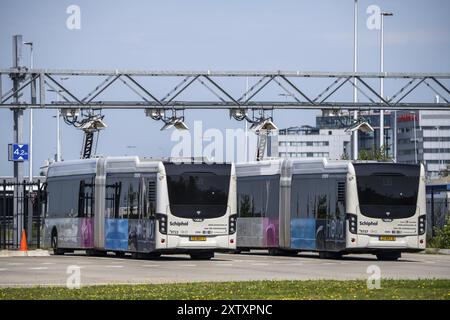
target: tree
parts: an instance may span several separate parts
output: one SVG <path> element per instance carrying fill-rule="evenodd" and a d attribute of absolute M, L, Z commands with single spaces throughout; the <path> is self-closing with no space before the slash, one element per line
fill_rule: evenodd
<path fill-rule="evenodd" d="M 391 159 L 391 158 L 388 154 L 387 156 L 387 151 L 385 145 L 384 145 L 380 148 L 375 148 L 371 150 L 360 150 L 358 155 L 358 159 L 361 160 L 367 160 L 386 161 Z"/>
<path fill-rule="evenodd" d="M 449 177 L 450 175 L 450 166 L 448 163 L 446 167 L 446 168 L 441 170 L 439 173 L 439 176 L 443 178 L 445 177 Z"/>
<path fill-rule="evenodd" d="M 340 160 L 349 160 L 350 159 L 349 155 L 345 152 L 340 156 Z"/>

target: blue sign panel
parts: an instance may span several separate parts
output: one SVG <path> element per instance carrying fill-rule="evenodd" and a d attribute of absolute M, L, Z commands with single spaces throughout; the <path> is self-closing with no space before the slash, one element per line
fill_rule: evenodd
<path fill-rule="evenodd" d="M 312 250 L 316 249 L 316 220 L 313 218 L 308 218 L 304 219 L 291 219 L 291 248 L 296 249 L 301 249 Z"/>
<path fill-rule="evenodd" d="M 105 249 L 114 250 L 120 250 L 124 251 L 128 250 L 128 219 L 108 219 L 108 217 L 105 221 Z"/>
<path fill-rule="evenodd" d="M 28 144 L 10 144 L 9 147 L 9 160 L 12 161 L 24 161 L 28 160 L 29 154 L 29 148 Z"/>

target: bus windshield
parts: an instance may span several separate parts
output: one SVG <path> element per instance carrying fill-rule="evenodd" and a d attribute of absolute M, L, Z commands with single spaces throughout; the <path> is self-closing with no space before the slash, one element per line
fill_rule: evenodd
<path fill-rule="evenodd" d="M 378 164 L 354 164 L 356 175 L 357 188 L 360 210 L 363 215 L 373 218 L 394 219 L 408 218 L 415 214 L 417 205 L 417 197 L 419 185 L 420 168 L 418 165 Z"/>
<path fill-rule="evenodd" d="M 204 219 L 215 218 L 225 215 L 227 208 L 230 179 L 231 167 L 229 164 L 166 164 L 167 182 L 170 206 L 171 213 L 176 216 L 182 218 Z"/>

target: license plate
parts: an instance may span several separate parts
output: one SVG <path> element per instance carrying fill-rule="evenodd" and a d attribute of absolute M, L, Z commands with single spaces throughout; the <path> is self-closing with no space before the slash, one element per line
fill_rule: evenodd
<path fill-rule="evenodd" d="M 379 239 L 381 241 L 395 241 L 396 239 L 396 237 L 394 236 L 380 236 Z"/>
<path fill-rule="evenodd" d="M 190 241 L 205 241 L 207 240 L 205 236 L 192 236 L 188 239 L 190 239 Z"/>

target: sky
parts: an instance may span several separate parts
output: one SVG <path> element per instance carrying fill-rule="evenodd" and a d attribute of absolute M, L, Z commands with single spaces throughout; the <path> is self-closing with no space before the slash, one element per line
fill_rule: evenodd
<path fill-rule="evenodd" d="M 35 68 L 61 69 L 197 70 L 252 70 L 353 71 L 353 0 L 170 0 L 158 1 L 0 0 L 0 68 L 10 68 L 12 61 L 11 39 L 14 34 L 22 34 L 24 41 L 34 41 L 34 64 Z M 379 32 L 366 28 L 367 8 L 372 4 L 395 13 L 385 24 L 385 70 L 395 72 L 450 72 L 450 0 L 359 0 L 358 71 L 379 71 Z M 169 156 L 174 143 L 170 138 L 173 131 L 160 131 L 162 124 L 145 117 L 143 110 L 112 111 L 104 110 L 105 121 L 109 127 L 100 134 L 97 153 L 105 155 L 135 155 L 153 157 Z M 34 175 L 46 159 L 53 158 L 56 150 L 56 128 L 55 111 L 39 110 L 34 113 Z M 216 128 L 223 131 L 228 128 L 243 128 L 245 124 L 230 119 L 226 110 L 216 111 L 187 111 L 185 115 L 188 126 L 193 127 L 193 121 L 202 121 L 203 129 Z M 0 109 L 0 176 L 12 176 L 12 163 L 7 161 L 7 144 L 12 142 L 12 111 Z M 301 125 L 314 125 L 318 111 L 284 110 L 273 113 L 278 128 Z M 67 160 L 79 158 L 82 142 L 82 132 L 62 123 L 62 157 Z M 69 15 L 66 11 L 69 5 L 79 5 L 81 12 L 81 29 L 69 30 L 65 24 Z M 28 110 L 24 115 L 24 137 L 28 141 Z M 28 64 L 28 49 L 24 47 L 24 64 Z M 80 93 L 93 84 L 79 84 Z M 126 94 L 117 89 L 116 95 Z"/>

